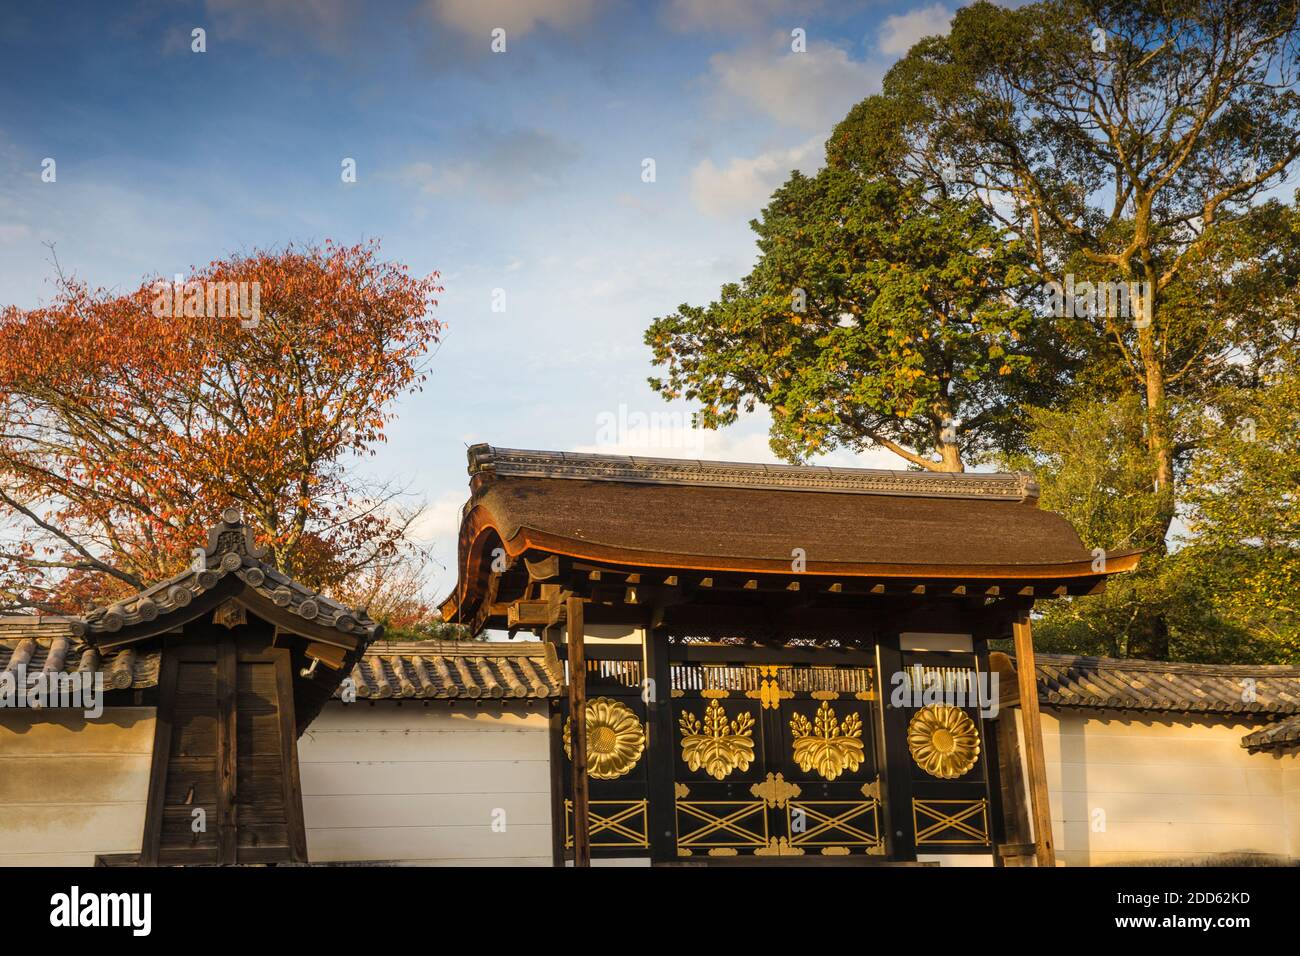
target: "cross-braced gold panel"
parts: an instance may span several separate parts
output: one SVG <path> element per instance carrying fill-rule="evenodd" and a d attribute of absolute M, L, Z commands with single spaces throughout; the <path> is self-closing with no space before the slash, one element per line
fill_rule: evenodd
<path fill-rule="evenodd" d="M 765 801 L 694 801 L 678 799 L 676 803 L 677 817 L 677 845 L 679 854 L 686 855 L 694 851 L 726 848 L 739 850 L 765 848 L 769 843 L 766 805 Z"/>
<path fill-rule="evenodd" d="M 648 848 L 647 799 L 631 801 L 591 801 L 589 805 L 590 843 L 591 847 Z M 565 848 L 573 848 L 572 822 L 573 810 L 572 800 L 566 799 L 565 834 Z"/>
<path fill-rule="evenodd" d="M 811 847 L 828 846 L 854 847 L 871 849 L 881 846 L 879 832 L 878 801 L 872 799 L 864 802 L 826 801 L 789 801 L 787 805 L 787 821 L 790 845 Z"/>
<path fill-rule="evenodd" d="M 913 809 L 916 845 L 988 845 L 990 841 L 988 830 L 987 800 L 927 800 L 913 799 Z"/>

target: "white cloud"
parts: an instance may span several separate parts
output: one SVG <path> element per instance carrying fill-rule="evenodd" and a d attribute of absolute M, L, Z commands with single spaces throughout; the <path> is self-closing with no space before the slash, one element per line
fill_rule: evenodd
<path fill-rule="evenodd" d="M 704 430 L 691 428 L 689 411 L 662 404 L 635 408 L 620 404 L 619 409 L 602 412 L 596 416 L 597 442 L 578 446 L 572 451 L 608 455 L 776 463 L 765 433 L 749 429 Z"/>
<path fill-rule="evenodd" d="M 888 56 L 904 56 L 914 44 L 926 37 L 948 34 L 955 11 L 942 4 L 936 3 L 907 13 L 888 17 L 883 23 L 877 45 L 880 52 Z"/>
<path fill-rule="evenodd" d="M 790 52 L 788 38 L 777 37 L 777 46 L 748 47 L 734 52 L 716 54 L 711 60 L 711 71 L 720 91 L 733 99 L 746 103 L 785 125 L 826 132 L 847 113 L 848 109 L 875 90 L 880 78 L 878 66 L 853 59 L 846 50 L 832 44 L 811 42 L 804 53 Z"/>
<path fill-rule="evenodd" d="M 814 13 L 822 8 L 823 4 L 814 0 L 669 0 L 664 9 L 665 19 L 672 28 L 685 32 L 713 29 L 738 30 L 764 25 L 775 17 Z"/>
<path fill-rule="evenodd" d="M 698 209 L 709 215 L 724 218 L 739 214 L 754 215 L 764 206 L 774 190 L 787 179 L 793 168 L 812 173 L 821 163 L 821 137 L 817 137 L 790 149 L 768 151 L 753 157 L 736 157 L 720 168 L 707 158 L 693 169 L 691 180 L 691 196 Z"/>
<path fill-rule="evenodd" d="M 525 35 L 541 24 L 559 28 L 570 28 L 589 19 L 599 4 L 598 0 L 430 0 L 429 8 L 440 21 L 469 36 L 487 38 L 492 30 L 499 27 L 506 29 L 507 39 Z"/>
<path fill-rule="evenodd" d="M 459 530 L 461 509 L 468 495 L 467 491 L 445 491 L 424 508 L 408 529 L 408 538 L 423 547 L 436 546 L 440 551 L 445 550 L 455 553 Z"/>
<path fill-rule="evenodd" d="M 651 398 L 646 404 L 620 405 L 618 409 L 601 412 L 596 416 L 597 442 L 571 448 L 575 452 L 646 457 L 675 458 L 770 464 L 782 463 L 771 450 L 769 437 L 770 417 L 766 408 L 760 405 L 754 414 L 746 416 L 734 426 L 718 430 L 691 429 L 691 410 L 682 403 L 657 403 Z M 885 449 L 875 448 L 859 453 L 841 448 L 812 459 L 809 464 L 839 467 L 878 468 L 900 470 L 908 468 L 905 461 Z"/>

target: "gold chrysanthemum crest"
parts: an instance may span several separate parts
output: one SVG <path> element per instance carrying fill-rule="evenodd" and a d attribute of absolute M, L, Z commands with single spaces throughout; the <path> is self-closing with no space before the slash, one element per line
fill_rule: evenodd
<path fill-rule="evenodd" d="M 975 766 L 980 753 L 980 740 L 978 730 L 973 720 L 962 709 L 949 705 L 930 705 L 919 710 L 908 723 L 907 740 L 910 753 L 919 767 L 929 775 L 942 779 L 953 779 L 963 776 Z"/>
<path fill-rule="evenodd" d="M 715 779 L 722 780 L 734 770 L 747 771 L 754 756 L 754 742 L 752 738 L 754 719 L 748 711 L 741 712 L 734 720 L 728 721 L 726 713 L 718 699 L 710 701 L 704 713 L 703 722 L 691 712 L 683 712 L 679 721 L 682 738 L 682 759 L 693 772 L 702 769 Z"/>
<path fill-rule="evenodd" d="M 589 700 L 586 707 L 587 761 L 588 776 L 598 779 L 615 779 L 627 773 L 637 764 L 646 746 L 645 728 L 634 712 L 623 703 L 603 697 Z M 566 719 L 563 730 L 563 743 L 566 756 L 572 759 L 572 748 L 570 720 Z"/>
<path fill-rule="evenodd" d="M 794 713 L 789 724 L 793 737 L 793 756 L 800 769 L 806 772 L 814 770 L 830 782 L 846 771 L 856 771 L 863 761 L 865 754 L 862 738 L 862 723 L 858 712 L 849 713 L 841 724 L 827 701 L 823 701 L 811 722 L 805 715 Z"/>

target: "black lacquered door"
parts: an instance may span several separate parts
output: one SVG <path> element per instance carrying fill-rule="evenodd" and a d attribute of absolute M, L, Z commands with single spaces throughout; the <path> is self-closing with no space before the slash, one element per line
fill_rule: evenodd
<path fill-rule="evenodd" d="M 756 856 L 882 854 L 879 771 L 875 732 L 875 692 L 872 670 L 865 666 L 820 666 L 804 664 L 682 663 L 672 665 L 673 759 L 678 857 L 749 855 Z"/>

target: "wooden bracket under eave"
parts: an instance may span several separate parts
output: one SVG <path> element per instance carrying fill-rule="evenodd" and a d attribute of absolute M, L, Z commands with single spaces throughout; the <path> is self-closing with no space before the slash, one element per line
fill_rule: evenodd
<path fill-rule="evenodd" d="M 334 670 L 340 670 L 344 667 L 345 659 L 345 651 L 340 647 L 316 642 L 307 645 L 304 652 L 310 660 L 317 660 Z"/>
<path fill-rule="evenodd" d="M 537 626 L 549 627 L 557 624 L 564 619 L 566 602 L 572 593 L 553 585 L 544 585 L 545 593 L 542 600 L 519 600 L 511 603 L 507 608 L 507 626 L 512 629 L 520 627 Z"/>

